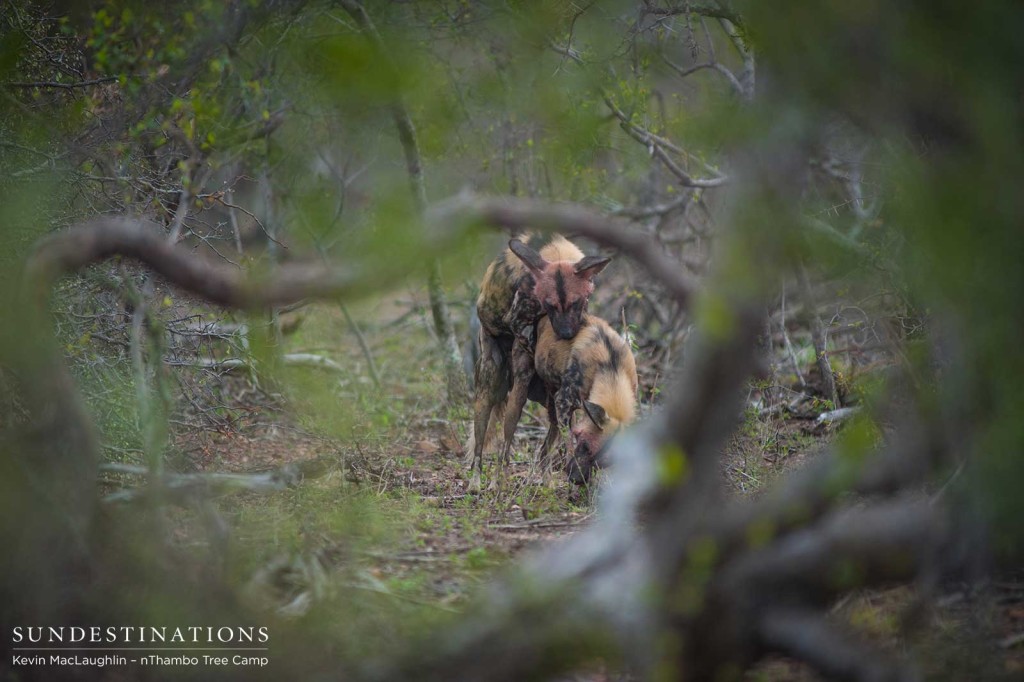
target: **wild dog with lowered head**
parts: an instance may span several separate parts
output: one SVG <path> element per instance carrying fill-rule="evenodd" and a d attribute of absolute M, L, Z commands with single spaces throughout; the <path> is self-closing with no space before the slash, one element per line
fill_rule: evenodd
<path fill-rule="evenodd" d="M 605 320 L 587 314 L 583 326 L 575 338 L 569 341 L 560 339 L 545 318 L 538 322 L 535 362 L 536 374 L 545 384 L 549 429 L 541 450 L 542 469 L 547 472 L 549 451 L 557 438 L 560 426 L 569 426 L 578 407 L 584 408 L 571 425 L 573 448 L 566 469 L 571 481 L 580 485 L 587 481 L 609 437 L 635 419 L 638 382 L 635 359 L 629 344 Z"/>
<path fill-rule="evenodd" d="M 593 278 L 604 269 L 611 259 L 598 256 L 585 256 L 573 243 L 556 234 L 548 242 L 528 234 L 511 240 L 508 248 L 490 265 L 483 278 L 477 303 L 477 314 L 480 322 L 479 353 L 474 382 L 474 414 L 473 435 L 467 449 L 473 456 L 470 489 L 479 490 L 482 470 L 482 453 L 491 420 L 501 404 L 506 403 L 506 414 L 503 422 L 504 440 L 499 465 L 504 466 L 519 417 L 533 383 L 534 395 L 541 402 L 544 398 L 536 392 L 543 387 L 534 378 L 533 362 L 534 328 L 541 315 L 548 314 L 558 338 L 572 339 L 578 331 L 594 288 Z"/>

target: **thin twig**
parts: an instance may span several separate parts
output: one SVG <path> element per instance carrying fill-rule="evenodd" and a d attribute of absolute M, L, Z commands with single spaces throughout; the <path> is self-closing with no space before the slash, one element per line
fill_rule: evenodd
<path fill-rule="evenodd" d="M 807 386 L 806 381 L 800 368 L 800 365 L 789 337 L 786 325 L 786 291 L 785 280 L 782 284 L 781 303 L 781 317 L 780 326 L 783 338 L 784 345 L 798 379 L 802 388 Z"/>
<path fill-rule="evenodd" d="M 351 315 L 346 305 L 342 303 L 339 307 L 346 321 L 354 335 L 367 363 L 368 370 L 371 378 L 376 388 L 380 389 L 381 383 L 380 376 L 371 350 L 360 328 Z"/>
<path fill-rule="evenodd" d="M 64 83 L 52 81 L 22 82 L 8 82 L 2 84 L 6 87 L 17 88 L 41 88 L 72 89 L 86 87 L 117 81 L 118 76 L 111 76 L 72 83 Z"/>
<path fill-rule="evenodd" d="M 241 211 L 253 219 L 263 233 L 270 241 L 284 249 L 288 248 L 286 245 L 274 238 L 256 215 L 250 211 L 241 206 L 225 201 L 223 197 L 215 194 L 211 197 L 219 203 L 231 210 L 237 210 Z M 241 246 L 240 241 L 236 235 L 236 244 L 241 252 Z"/>

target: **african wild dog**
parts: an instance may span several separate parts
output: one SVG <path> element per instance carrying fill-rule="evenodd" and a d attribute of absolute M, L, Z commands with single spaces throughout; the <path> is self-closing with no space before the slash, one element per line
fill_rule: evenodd
<path fill-rule="evenodd" d="M 571 426 L 573 449 L 568 461 L 567 472 L 574 483 L 581 484 L 587 481 L 609 437 L 635 419 L 638 381 L 635 360 L 629 344 L 605 320 L 588 314 L 578 335 L 571 341 L 561 340 L 544 318 L 539 322 L 535 358 L 536 374 L 545 384 L 549 429 L 540 453 L 542 468 L 547 473 L 549 451 L 558 436 L 560 426 Z M 583 411 L 572 422 L 574 414 L 581 406 Z"/>
<path fill-rule="evenodd" d="M 571 339 L 578 333 L 593 288 L 593 279 L 611 260 L 600 256 L 585 256 L 571 241 L 556 235 L 548 241 L 526 234 L 509 242 L 509 248 L 490 265 L 483 278 L 476 311 L 480 322 L 479 352 L 474 381 L 474 415 L 473 434 L 466 451 L 472 454 L 473 473 L 469 489 L 479 490 L 482 470 L 482 453 L 492 419 L 502 403 L 506 403 L 506 416 L 503 420 L 504 441 L 498 465 L 503 468 L 508 456 L 518 418 L 530 392 L 540 402 L 544 402 L 541 383 L 535 379 L 533 366 L 534 328 L 539 318 L 546 313 L 558 338 Z"/>

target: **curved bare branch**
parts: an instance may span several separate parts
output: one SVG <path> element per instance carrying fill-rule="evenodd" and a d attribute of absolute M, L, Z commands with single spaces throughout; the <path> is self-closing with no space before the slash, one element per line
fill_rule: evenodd
<path fill-rule="evenodd" d="M 694 285 L 681 271 L 680 264 L 664 254 L 655 241 L 624 223 L 575 204 L 551 204 L 522 199 L 481 197 L 463 194 L 436 205 L 428 211 L 428 221 L 440 224 L 477 221 L 511 230 L 530 228 L 578 235 L 619 250 L 644 266 L 648 273 L 666 288 L 680 304 L 686 305 L 694 290 Z"/>
<path fill-rule="evenodd" d="M 847 633 L 841 631 L 820 614 L 807 610 L 790 608 L 770 612 L 761 619 L 759 627 L 763 644 L 769 649 L 807 662 L 830 679 L 858 682 L 869 680 L 880 682 L 910 682 L 919 678 L 915 671 L 881 657 L 877 651 L 870 649 Z"/>
<path fill-rule="evenodd" d="M 685 154 L 684 150 L 661 137 L 632 122 L 628 115 L 615 105 L 610 96 L 604 94 L 604 101 L 615 117 L 620 120 L 620 125 L 628 135 L 648 147 L 651 154 L 660 160 L 665 167 L 675 176 L 683 186 L 699 188 L 710 188 L 722 186 L 728 182 L 728 178 L 722 174 L 711 178 L 695 178 L 688 173 L 665 152 L 665 148 L 678 154 Z"/>
<path fill-rule="evenodd" d="M 264 277 L 246 277 L 230 266 L 204 262 L 187 250 L 168 243 L 159 226 L 146 220 L 122 217 L 93 220 L 51 236 L 39 245 L 28 264 L 26 275 L 33 294 L 44 298 L 56 277 L 76 271 L 90 264 L 115 256 L 123 256 L 139 260 L 173 283 L 214 303 L 228 307 L 249 310 L 285 305 L 307 298 L 339 298 L 367 289 L 373 277 L 353 266 L 325 266 L 317 264 L 289 264 Z"/>

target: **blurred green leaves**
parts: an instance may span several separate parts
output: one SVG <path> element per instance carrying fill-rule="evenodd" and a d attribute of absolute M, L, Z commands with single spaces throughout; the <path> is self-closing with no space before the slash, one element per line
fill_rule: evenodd
<path fill-rule="evenodd" d="M 783 12 L 751 2 L 745 9 L 749 25 L 756 26 L 762 66 L 772 72 L 778 97 L 806 108 L 846 116 L 879 137 L 884 152 L 888 220 L 881 233 L 899 237 L 880 243 L 903 278 L 911 298 L 931 310 L 936 334 L 932 348 L 959 350 L 943 358 L 945 381 L 935 388 L 961 436 L 972 434 L 970 451 L 957 454 L 967 459 L 972 496 L 995 523 L 998 544 L 1003 551 L 1024 552 L 1024 534 L 1018 521 L 1024 508 L 1015 489 L 1024 478 L 1024 424 L 1020 380 L 1024 375 L 1024 358 L 1018 348 L 1024 317 L 1018 298 L 1024 289 L 1024 241 L 1021 230 L 1024 196 L 1017 186 L 1024 172 L 1021 150 L 1024 103 L 1019 96 L 1024 49 L 1016 30 L 1024 21 L 1024 8 L 1019 3 L 995 2 L 968 7 L 956 2 L 836 3 L 796 3 Z"/>

